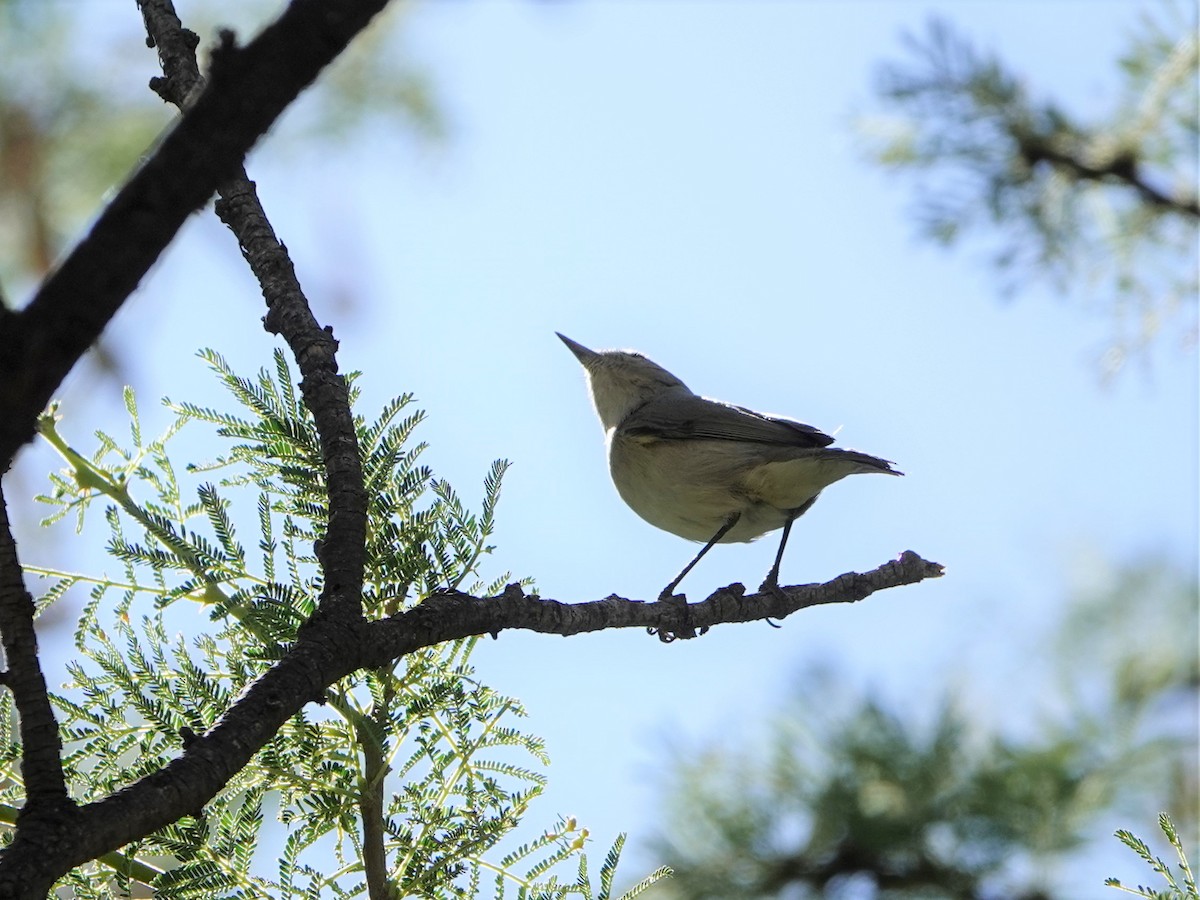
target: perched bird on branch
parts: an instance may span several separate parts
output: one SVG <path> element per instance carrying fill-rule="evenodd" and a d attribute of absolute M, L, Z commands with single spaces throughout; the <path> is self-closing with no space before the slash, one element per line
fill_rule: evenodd
<path fill-rule="evenodd" d="M 777 529 L 783 530 L 775 560 L 760 590 L 777 590 L 780 565 L 793 521 L 811 507 L 823 489 L 848 475 L 870 473 L 900 475 L 891 462 L 855 450 L 828 448 L 834 439 L 813 426 L 701 397 L 692 392 L 680 379 L 639 353 L 628 351 L 594 351 L 558 333 L 586 370 L 592 398 L 606 435 L 611 476 L 620 496 L 638 515 L 656 527 L 690 540 L 707 543 L 659 596 L 669 597 L 685 576 L 716 543 L 748 542 Z"/>

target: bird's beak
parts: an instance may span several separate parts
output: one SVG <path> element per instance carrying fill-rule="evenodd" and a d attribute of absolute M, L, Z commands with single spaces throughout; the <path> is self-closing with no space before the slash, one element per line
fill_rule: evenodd
<path fill-rule="evenodd" d="M 590 368 L 591 363 L 598 358 L 600 354 L 574 341 L 560 333 L 555 333 L 573 353 L 585 368 Z"/>

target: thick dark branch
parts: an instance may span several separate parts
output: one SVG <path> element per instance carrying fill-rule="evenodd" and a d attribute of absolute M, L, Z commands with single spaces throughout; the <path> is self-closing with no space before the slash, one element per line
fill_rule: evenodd
<path fill-rule="evenodd" d="M 330 488 L 331 517 L 322 555 L 326 598 L 335 597 L 349 617 L 323 618 L 203 736 L 188 735 L 183 754 L 164 768 L 106 799 L 79 809 L 67 797 L 60 760 L 61 744 L 36 656 L 32 601 L 24 587 L 11 536 L 0 542 L 0 621 L 9 665 L 3 679 L 16 698 L 21 717 L 27 801 L 11 844 L 0 853 L 0 897 L 43 897 L 54 880 L 72 868 L 201 809 L 303 705 L 362 664 L 361 582 L 366 499 L 345 382 L 337 373 L 334 339 L 312 317 L 285 249 L 276 238 L 240 163 L 243 155 L 285 106 L 387 0 L 295 0 L 284 16 L 243 51 L 234 50 L 227 35 L 207 91 L 194 60 L 195 36 L 182 28 L 169 0 L 144 0 L 143 17 L 167 76 L 151 84 L 160 95 L 187 110 L 145 167 L 125 187 L 82 242 L 21 314 L 0 314 L 0 470 L 6 469 L 53 390 L 99 333 L 190 212 L 220 187 L 222 218 L 235 233 L 268 302 L 267 327 L 288 339 L 303 374 L 302 390 L 320 431 Z"/>
<path fill-rule="evenodd" d="M 33 837 L 43 837 L 40 824 L 72 806 L 67 793 L 60 757 L 61 753 L 58 724 L 53 713 L 44 677 L 39 663 L 37 640 L 33 622 L 35 609 L 33 599 L 26 589 L 14 539 L 10 527 L 4 495 L 0 488 L 0 632 L 7 668 L 4 674 L 4 688 L 11 691 L 20 722 L 22 767 L 26 799 L 18 824 Z"/>
<path fill-rule="evenodd" d="M 233 177 L 218 186 L 217 214 L 238 239 L 240 249 L 259 283 L 269 310 L 264 322 L 268 330 L 285 337 L 302 373 L 301 390 L 307 406 L 312 412 L 323 450 L 331 514 L 320 552 L 323 571 L 322 613 L 330 612 L 334 603 L 340 613 L 361 617 L 360 599 L 364 561 L 367 498 L 363 482 L 360 457 L 346 383 L 338 373 L 336 357 L 337 341 L 314 318 L 285 246 L 278 240 L 257 195 L 255 185 L 240 165 Z M 161 96 L 183 108 L 204 84 L 194 56 L 195 34 L 183 28 L 170 0 L 141 0 L 144 22 L 158 53 L 166 77 L 152 83 Z"/>
<path fill-rule="evenodd" d="M 48 279 L 23 312 L 0 317 L 0 472 L 8 470 L 17 450 L 33 436 L 36 418 L 68 372 L 99 336 L 106 325 L 177 232 L 188 215 L 206 202 L 218 185 L 236 173 L 245 154 L 287 106 L 370 20 L 386 4 L 386 0 L 294 0 L 287 10 L 244 49 L 235 49 L 228 40 L 215 56 L 209 84 L 93 225 L 92 229 Z"/>
<path fill-rule="evenodd" d="M 331 514 L 322 553 L 325 598 L 342 599 L 335 609 L 349 614 L 341 617 L 320 616 L 318 625 L 308 627 L 293 649 L 264 675 L 203 736 L 187 733 L 182 754 L 163 768 L 114 795 L 60 818 L 57 840 L 38 842 L 28 830 L 19 828 L 12 847 L 0 856 L 0 896 L 5 896 L 4 876 L 16 870 L 18 883 L 36 883 L 39 891 L 71 868 L 200 810 L 277 732 L 284 723 L 324 689 L 360 666 L 363 623 L 360 602 L 367 502 L 345 381 L 337 374 L 335 341 L 313 318 L 285 248 L 279 242 L 239 161 L 219 187 L 218 212 L 237 237 L 240 247 L 260 283 L 268 306 L 267 327 L 287 338 L 303 374 L 302 390 L 316 421 L 324 449 Z M 204 86 L 194 58 L 195 36 L 183 29 L 170 0 L 143 0 L 141 5 L 148 36 L 158 49 L 165 76 L 152 84 L 164 98 L 185 108 Z"/>

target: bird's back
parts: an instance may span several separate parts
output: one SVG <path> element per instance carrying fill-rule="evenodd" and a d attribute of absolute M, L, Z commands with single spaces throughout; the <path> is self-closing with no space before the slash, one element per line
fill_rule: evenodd
<path fill-rule="evenodd" d="M 634 411 L 609 435 L 610 472 L 622 498 L 636 513 L 655 526 L 691 540 L 706 541 L 734 514 L 739 521 L 722 537 L 722 542 L 748 541 L 785 525 L 793 511 L 811 502 L 827 486 L 851 474 L 874 472 L 896 474 L 888 461 L 858 451 L 827 448 L 834 438 L 811 426 L 691 395 L 652 400 Z"/>

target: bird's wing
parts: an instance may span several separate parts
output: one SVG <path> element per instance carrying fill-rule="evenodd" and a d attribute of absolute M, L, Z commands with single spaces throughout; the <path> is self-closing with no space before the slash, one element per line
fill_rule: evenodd
<path fill-rule="evenodd" d="M 834 439 L 814 427 L 788 419 L 764 415 L 745 408 L 727 404 L 694 395 L 680 396 L 676 395 L 652 400 L 630 414 L 620 425 L 620 430 L 629 436 L 665 440 L 708 439 L 744 441 L 781 446 L 818 448 L 828 446 Z"/>

